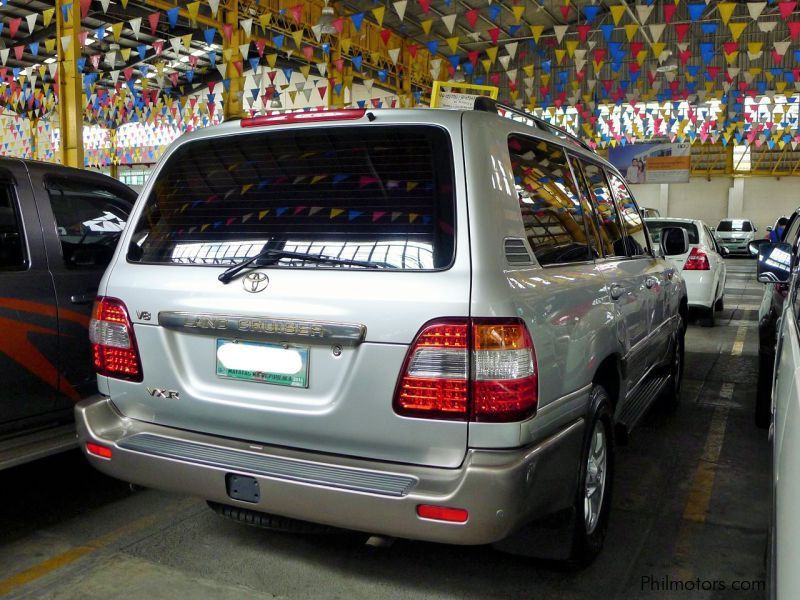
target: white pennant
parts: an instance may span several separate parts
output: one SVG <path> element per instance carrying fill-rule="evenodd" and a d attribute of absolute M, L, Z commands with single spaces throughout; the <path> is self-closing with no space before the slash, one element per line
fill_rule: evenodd
<path fill-rule="evenodd" d="M 326 76 L 327 67 L 327 63 L 318 63 L 317 62 L 316 67 L 321 76 L 324 77 Z"/>
<path fill-rule="evenodd" d="M 728 70 L 728 74 L 731 79 L 732 79 L 738 76 L 740 72 L 740 68 L 736 67 L 737 68 L 729 68 Z"/>
<path fill-rule="evenodd" d="M 252 29 L 253 19 L 249 18 L 244 20 L 240 21 L 240 27 L 245 33 L 248 38 L 250 37 Z"/>
<path fill-rule="evenodd" d="M 552 27 L 556 37 L 559 44 L 561 43 L 566 32 L 569 26 L 566 25 L 560 25 Z"/>
<path fill-rule="evenodd" d="M 499 61 L 502 66 L 504 70 L 508 71 L 510 61 L 511 57 L 509 56 L 501 56 L 500 58 L 499 56 Z"/>
<path fill-rule="evenodd" d="M 649 5 L 637 5 L 636 10 L 639 22 L 643 25 L 645 24 L 653 10 L 654 6 L 653 4 Z"/>
<path fill-rule="evenodd" d="M 311 30 L 317 42 L 320 42 L 321 38 L 321 33 L 322 25 L 317 24 L 317 25 L 312 26 Z"/>
<path fill-rule="evenodd" d="M 505 45 L 505 49 L 508 55 L 512 58 L 514 57 L 517 51 L 518 46 L 518 42 L 512 42 Z"/>
<path fill-rule="evenodd" d="M 66 52 L 69 48 L 72 42 L 72 36 L 70 35 L 66 35 L 61 37 L 61 43 L 63 51 Z"/>
<path fill-rule="evenodd" d="M 242 55 L 243 59 L 247 60 L 249 54 L 250 44 L 248 41 L 248 43 L 242 44 L 239 47 L 240 54 Z"/>
<path fill-rule="evenodd" d="M 442 22 L 444 23 L 449 33 L 452 34 L 454 30 L 455 22 L 456 22 L 457 14 L 452 14 L 450 15 L 446 15 L 441 17 Z"/>
<path fill-rule="evenodd" d="M 370 94 L 372 93 L 374 83 L 374 79 L 367 79 L 363 81 L 363 83 L 369 95 Z"/>
<path fill-rule="evenodd" d="M 220 0 L 208 0 L 208 3 L 211 10 L 213 16 L 216 17 L 218 10 Z"/>
<path fill-rule="evenodd" d="M 403 22 L 408 2 L 405 0 L 399 0 L 393 3 L 393 7 L 398 16 L 400 21 Z"/>
<path fill-rule="evenodd" d="M 777 21 L 760 21 L 757 23 L 759 30 L 763 33 L 768 33 L 773 31 L 777 25 Z"/>
<path fill-rule="evenodd" d="M 507 74 L 509 81 L 515 82 L 517 78 L 518 73 L 518 69 L 515 68 L 507 71 Z"/>
<path fill-rule="evenodd" d="M 134 34 L 134 37 L 138 40 L 139 35 L 142 21 L 142 17 L 137 17 L 129 21 L 130 26 Z"/>
<path fill-rule="evenodd" d="M 216 67 L 223 79 L 226 77 L 227 64 L 223 62 L 219 62 Z"/>
<path fill-rule="evenodd" d="M 784 41 L 780 42 L 774 42 L 773 46 L 775 50 L 779 55 L 784 56 L 791 45 L 791 41 Z"/>
<path fill-rule="evenodd" d="M 766 6 L 767 2 L 748 2 L 747 5 L 750 16 L 752 20 L 757 20 Z"/>
<path fill-rule="evenodd" d="M 34 31 L 38 15 L 37 13 L 33 13 L 26 16 L 26 20 L 28 28 L 30 33 L 33 33 Z"/>
<path fill-rule="evenodd" d="M 397 64 L 397 61 L 399 57 L 399 54 L 401 49 L 399 48 L 393 48 L 388 50 L 388 53 L 393 64 Z"/>
<path fill-rule="evenodd" d="M 112 80 L 113 83 L 116 84 L 119 78 L 120 72 L 120 70 L 111 70 L 110 73 Z"/>
<path fill-rule="evenodd" d="M 667 24 L 649 24 L 649 30 L 654 43 L 657 43 L 660 39 Z"/>
<path fill-rule="evenodd" d="M 106 13 L 110 5 L 110 0 L 101 0 L 101 5 L 104 13 Z"/>
<path fill-rule="evenodd" d="M 177 54 L 180 54 L 180 50 L 182 45 L 180 37 L 174 37 L 169 39 L 169 41 L 173 51 Z"/>
<path fill-rule="evenodd" d="M 749 52 L 748 50 L 748 58 L 751 62 L 752 61 L 760 59 L 763 55 L 763 51 L 753 52 Z"/>
<path fill-rule="evenodd" d="M 105 62 L 110 65 L 112 69 L 115 67 L 116 59 L 116 51 L 105 52 Z"/>
<path fill-rule="evenodd" d="M 51 77 L 51 78 L 55 78 L 58 69 L 58 65 L 57 61 L 52 63 L 48 64 L 48 70 Z M 0 58 L 2 54 L 2 50 L 0 50 Z"/>

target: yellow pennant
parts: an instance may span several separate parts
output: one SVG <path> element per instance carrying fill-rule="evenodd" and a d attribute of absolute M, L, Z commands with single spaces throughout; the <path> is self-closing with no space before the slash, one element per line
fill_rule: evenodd
<path fill-rule="evenodd" d="M 717 7 L 721 18 L 724 24 L 728 26 L 728 24 L 737 4 L 730 2 L 720 2 Z"/>
<path fill-rule="evenodd" d="M 489 72 L 492 64 L 491 60 L 487 58 L 488 59 L 482 59 L 481 63 L 487 73 Z"/>
<path fill-rule="evenodd" d="M 55 49 L 55 45 L 56 41 L 55 38 L 49 38 L 45 40 L 45 51 L 48 55 L 53 54 L 53 53 Z"/>
<path fill-rule="evenodd" d="M 624 28 L 626 33 L 627 41 L 630 42 L 632 41 L 640 26 L 636 23 L 625 24 Z"/>
<path fill-rule="evenodd" d="M 300 67 L 300 71 L 304 78 L 305 79 L 309 78 L 311 66 L 312 65 L 308 64 Z"/>
<path fill-rule="evenodd" d="M 564 58 L 567 52 L 563 49 L 556 48 L 555 51 L 556 60 L 559 65 L 562 63 Z"/>
<path fill-rule="evenodd" d="M 539 39 L 542 34 L 544 30 L 544 25 L 531 25 L 530 27 L 531 33 L 533 37 L 536 44 L 539 44 Z"/>
<path fill-rule="evenodd" d="M 579 42 L 578 40 L 568 40 L 566 43 L 567 51 L 570 58 L 573 58 L 575 50 L 577 49 Z"/>
<path fill-rule="evenodd" d="M 523 67 L 523 69 L 524 73 L 529 77 L 533 77 L 534 73 L 534 65 L 530 64 Z"/>
<path fill-rule="evenodd" d="M 655 42 L 650 45 L 652 50 L 654 58 L 658 58 L 664 50 L 667 44 L 663 42 Z"/>
<path fill-rule="evenodd" d="M 43 24 L 46 28 L 50 24 L 54 15 L 55 8 L 48 8 L 42 12 L 43 18 Z"/>
<path fill-rule="evenodd" d="M 486 48 L 486 53 L 492 64 L 496 61 L 498 50 L 499 48 L 496 46 L 492 46 L 494 47 L 490 47 Z"/>
<path fill-rule="evenodd" d="M 729 29 L 733 38 L 733 41 L 737 41 L 747 26 L 747 21 L 741 22 L 732 22 L 728 24 Z"/>
<path fill-rule="evenodd" d="M 646 60 L 648 53 L 648 51 L 643 49 L 637 55 L 636 59 L 639 65 L 643 66 L 645 60 Z"/>
<path fill-rule="evenodd" d="M 421 21 L 421 23 L 420 24 L 423 30 L 426 35 L 429 35 L 433 23 L 433 19 L 428 19 Z"/>
<path fill-rule="evenodd" d="M 267 12 L 259 15 L 259 24 L 262 29 L 262 32 L 267 33 L 265 31 L 269 24 L 271 19 L 272 13 Z"/>
<path fill-rule="evenodd" d="M 344 209 L 333 208 L 330 212 L 330 218 L 332 219 L 344 213 Z"/>
<path fill-rule="evenodd" d="M 748 52 L 754 54 L 755 54 L 761 51 L 763 47 L 763 42 L 748 42 L 747 46 L 748 48 Z"/>
<path fill-rule="evenodd" d="M 374 16 L 379 27 L 382 26 L 384 18 L 386 6 L 380 6 L 373 9 L 372 8 L 372 12 Z"/>
<path fill-rule="evenodd" d="M 343 54 L 349 54 L 350 47 L 351 47 L 352 40 L 349 38 L 343 38 L 340 42 L 340 46 Z"/>
<path fill-rule="evenodd" d="M 517 5 L 512 7 L 512 10 L 516 24 L 519 24 L 524 13 L 526 8 L 524 4 L 522 5 Z"/>
<path fill-rule="evenodd" d="M 199 12 L 200 4 L 199 0 L 198 1 L 192 2 L 186 5 L 187 10 L 189 14 L 191 23 L 196 25 L 197 17 Z"/>
<path fill-rule="evenodd" d="M 446 40 L 449 48 L 450 48 L 452 54 L 456 54 L 458 46 L 459 38 L 458 36 L 453 36 L 455 37 L 450 37 Z"/>
<path fill-rule="evenodd" d="M 615 26 L 619 24 L 622 16 L 626 11 L 626 5 L 618 5 L 613 5 L 608 8 L 611 12 L 613 20 Z"/>
<path fill-rule="evenodd" d="M 303 29 L 299 29 L 296 31 L 292 32 L 292 38 L 297 48 L 299 48 L 301 45 L 303 37 L 303 33 L 304 33 Z"/>
<path fill-rule="evenodd" d="M 729 65 L 734 65 L 737 61 L 738 56 L 739 52 L 738 51 L 734 51 L 734 52 L 725 55 L 726 60 Z"/>
<path fill-rule="evenodd" d="M 277 55 L 278 54 L 274 53 L 272 54 L 268 54 L 267 57 L 267 62 L 269 67 L 271 68 L 275 68 L 277 59 Z"/>

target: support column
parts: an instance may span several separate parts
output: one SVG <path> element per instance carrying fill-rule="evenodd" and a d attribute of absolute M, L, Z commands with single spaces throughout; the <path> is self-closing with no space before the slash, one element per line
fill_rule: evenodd
<path fill-rule="evenodd" d="M 110 153 L 110 159 L 109 172 L 111 177 L 118 179 L 119 169 L 119 165 L 117 141 L 117 129 L 112 127 L 109 131 Z"/>
<path fill-rule="evenodd" d="M 224 15 L 224 24 L 231 26 L 232 32 L 229 39 L 223 34 L 223 55 L 226 65 L 226 77 L 230 83 L 223 109 L 223 116 L 225 121 L 235 118 L 241 118 L 243 114 L 244 60 L 241 55 L 239 47 L 242 43 L 242 35 L 240 31 L 238 0 L 228 0 Z M 238 71 L 234 63 L 238 61 L 242 66 L 242 74 Z"/>
<path fill-rule="evenodd" d="M 727 218 L 742 218 L 743 210 L 744 186 L 744 178 L 738 177 L 733 178 L 733 183 L 731 188 L 729 188 L 728 205 Z"/>
<path fill-rule="evenodd" d="M 84 109 L 83 105 L 82 78 L 78 68 L 78 60 L 81 54 L 80 40 L 81 24 L 80 2 L 74 1 L 56 0 L 55 7 L 57 38 L 56 42 L 58 59 L 58 109 L 60 133 L 60 152 L 61 164 L 82 169 L 84 168 L 83 127 Z M 72 39 L 65 50 L 62 40 L 65 36 Z"/>
<path fill-rule="evenodd" d="M 658 209 L 661 216 L 665 217 L 669 216 L 669 184 L 665 183 L 661 183 L 659 187 L 659 205 Z"/>
<path fill-rule="evenodd" d="M 31 158 L 34 160 L 38 160 L 39 153 L 38 142 L 39 137 L 38 134 L 38 126 L 39 120 L 36 116 L 29 119 L 29 123 L 31 139 Z"/>

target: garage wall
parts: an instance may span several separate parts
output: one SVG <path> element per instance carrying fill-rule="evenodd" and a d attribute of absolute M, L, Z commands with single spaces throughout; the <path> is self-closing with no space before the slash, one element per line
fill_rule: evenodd
<path fill-rule="evenodd" d="M 694 177 L 686 184 L 666 184 L 668 201 L 666 216 L 700 218 L 713 227 L 724 217 L 747 218 L 753 220 L 762 232 L 780 216 L 791 214 L 800 204 L 800 177 L 784 177 L 779 179 L 770 177 L 753 177 L 741 179 L 735 189 L 733 177 L 710 178 Z M 639 206 L 658 209 L 665 215 L 661 201 L 661 184 L 639 184 L 631 187 Z"/>

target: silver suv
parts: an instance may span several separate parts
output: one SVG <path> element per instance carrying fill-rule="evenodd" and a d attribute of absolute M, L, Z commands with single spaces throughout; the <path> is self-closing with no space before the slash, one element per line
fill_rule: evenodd
<path fill-rule="evenodd" d="M 658 396 L 674 402 L 680 387 L 687 302 L 684 282 L 662 253 L 685 253 L 687 241 L 683 229 L 662 232 L 661 248 L 654 248 L 624 179 L 613 166 L 552 128 L 502 117 L 486 110 L 351 110 L 255 117 L 195 132 L 175 142 L 145 187 L 101 287 L 90 328 L 101 396 L 82 402 L 76 410 L 80 439 L 90 463 L 105 473 L 134 483 L 202 496 L 223 516 L 284 529 L 306 522 L 390 536 L 459 544 L 498 543 L 511 550 L 543 548 L 523 541 L 545 523 L 563 530 L 548 555 L 578 562 L 588 562 L 602 546 L 610 504 L 615 435 L 625 435 Z"/>

